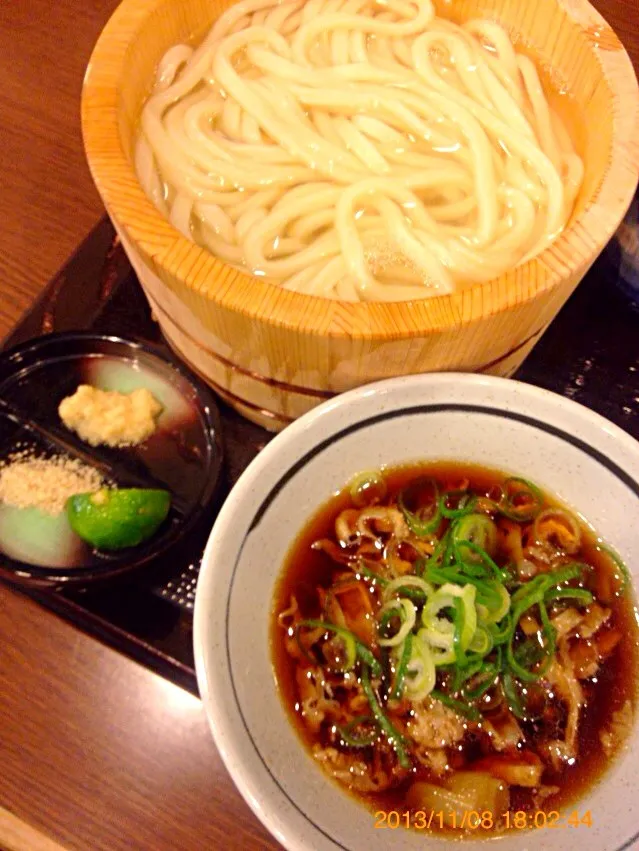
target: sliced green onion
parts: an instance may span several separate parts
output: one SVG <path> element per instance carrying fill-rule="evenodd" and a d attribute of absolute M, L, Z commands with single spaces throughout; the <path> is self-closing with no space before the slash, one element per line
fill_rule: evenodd
<path fill-rule="evenodd" d="M 459 642 L 461 651 L 466 652 L 469 648 L 477 627 L 477 615 L 475 603 L 476 593 L 475 587 L 471 584 L 467 584 L 463 589 L 461 594 L 458 598 L 461 603 L 461 613 L 462 617 Z M 451 587 L 446 585 L 442 587 L 445 589 Z"/>
<path fill-rule="evenodd" d="M 588 569 L 588 566 L 577 562 L 573 562 L 551 573 L 541 574 L 520 586 L 511 597 L 511 605 L 514 609 L 527 599 L 534 600 L 541 594 L 542 599 L 546 592 L 567 582 L 581 577 L 584 570 Z M 523 610 L 535 604 L 531 601 Z"/>
<path fill-rule="evenodd" d="M 521 522 L 534 519 L 541 509 L 544 499 L 542 494 L 538 487 L 526 479 L 515 477 L 510 477 L 503 484 L 503 499 L 496 507 L 502 515 L 510 519 Z M 514 500 L 525 496 L 529 500 L 529 504 L 519 505 L 515 504 Z"/>
<path fill-rule="evenodd" d="M 494 645 L 498 646 L 506 642 L 509 637 L 512 625 L 512 617 L 506 616 L 499 624 L 495 623 L 487 623 L 487 627 L 493 639 Z"/>
<path fill-rule="evenodd" d="M 430 696 L 454 711 L 470 720 L 477 721 L 481 720 L 481 714 L 474 706 L 461 702 L 438 690 L 433 690 Z"/>
<path fill-rule="evenodd" d="M 492 651 L 494 644 L 492 636 L 488 629 L 479 623 L 469 645 L 469 651 L 485 656 Z"/>
<path fill-rule="evenodd" d="M 300 622 L 297 626 L 298 632 L 301 627 L 317 628 L 321 628 L 328 632 L 332 632 L 336 635 L 341 638 L 345 646 L 348 661 L 352 660 L 350 667 L 340 667 L 340 671 L 350 670 L 355 664 L 355 659 L 358 658 L 372 669 L 373 674 L 377 676 L 381 674 L 381 666 L 369 648 L 358 639 L 353 633 L 346 629 L 325 621 L 313 619 L 307 619 Z M 353 655 L 353 642 L 355 650 Z"/>
<path fill-rule="evenodd" d="M 490 575 L 489 571 L 480 560 L 470 559 L 466 558 L 461 552 L 461 547 L 459 550 L 457 544 L 453 543 L 452 546 L 453 564 L 449 566 L 459 571 L 466 577 L 486 581 L 489 579 Z M 465 542 L 460 543 L 465 544 Z"/>
<path fill-rule="evenodd" d="M 445 537 L 446 544 L 443 557 L 442 564 L 444 566 L 449 566 L 454 560 L 453 543 L 452 536 L 449 529 Z"/>
<path fill-rule="evenodd" d="M 343 726 L 336 725 L 336 730 L 343 742 L 350 747 L 357 748 L 363 748 L 373 745 L 380 735 L 376 730 L 368 734 L 368 736 L 357 736 L 352 733 L 359 725 L 375 723 L 373 717 L 369 715 L 362 715 L 354 718 L 347 724 Z"/>
<path fill-rule="evenodd" d="M 356 574 L 359 574 L 373 581 L 379 583 L 380 587 L 385 587 L 389 582 L 389 580 L 376 573 L 365 565 L 361 564 L 356 567 Z"/>
<path fill-rule="evenodd" d="M 454 490 L 443 493 L 439 499 L 439 511 L 446 519 L 454 519 L 461 518 L 471 513 L 476 505 L 478 498 L 474 495 L 470 495 L 467 491 L 459 490 Z M 459 497 L 458 506 L 455 510 L 448 507 L 448 500 Z"/>
<path fill-rule="evenodd" d="M 536 681 L 540 678 L 540 674 L 523 667 L 517 660 L 515 655 L 514 636 L 519 618 L 525 609 L 522 609 L 521 612 L 516 612 L 513 619 L 515 626 L 511 627 L 511 633 L 506 643 L 506 657 L 508 665 L 514 674 L 520 679 L 525 682 L 532 682 Z"/>
<path fill-rule="evenodd" d="M 451 534 L 454 542 L 458 544 L 463 541 L 473 544 L 481 549 L 482 553 L 493 554 L 497 545 L 497 528 L 493 520 L 485 514 L 470 513 L 462 517 L 453 525 Z"/>
<path fill-rule="evenodd" d="M 526 716 L 519 694 L 518 695 L 512 675 L 508 670 L 503 675 L 502 679 L 503 689 L 509 708 L 517 718 L 524 719 Z"/>
<path fill-rule="evenodd" d="M 534 579 L 521 588 L 513 596 L 513 605 L 512 618 L 506 645 L 506 657 L 509 668 L 519 679 L 525 682 L 533 682 L 539 679 L 550 661 L 555 649 L 556 634 L 554 628 L 550 622 L 544 600 L 544 595 L 548 589 L 548 581 L 555 584 L 558 573 L 553 577 L 547 574 Z M 520 662 L 515 651 L 514 640 L 519 621 L 524 612 L 534 606 L 538 606 L 540 614 L 545 641 L 543 651 L 546 658 L 545 666 L 535 672 L 524 667 Z M 574 571 L 570 576 L 574 579 Z M 566 576 L 571 572 L 566 570 Z"/>
<path fill-rule="evenodd" d="M 405 597 L 414 602 L 416 606 L 418 606 L 424 603 L 426 599 L 424 592 L 417 588 L 403 587 L 401 592 L 401 596 Z"/>
<path fill-rule="evenodd" d="M 528 599 L 532 600 L 536 596 L 541 595 L 542 599 L 546 590 L 550 587 L 548 581 L 548 574 L 538 575 L 538 576 L 523 584 L 511 595 L 511 609 L 513 610 Z M 525 606 L 524 610 L 529 607 Z M 533 606 L 533 603 L 528 604 Z"/>
<path fill-rule="evenodd" d="M 468 680 L 472 678 L 483 670 L 485 663 L 484 657 L 475 654 L 463 657 L 462 664 L 458 663 L 454 669 L 451 691 L 456 692 L 460 691 L 463 684 Z"/>
<path fill-rule="evenodd" d="M 387 488 L 386 483 L 381 473 L 377 471 L 368 471 L 356 475 L 351 481 L 349 487 L 349 492 L 352 502 L 356 507 L 361 508 L 381 501 L 386 495 Z"/>
<path fill-rule="evenodd" d="M 554 652 L 556 635 L 548 616 L 546 602 L 553 599 L 560 599 L 563 594 L 572 594 L 577 591 L 577 598 L 581 597 L 581 589 L 560 588 L 561 584 L 580 577 L 586 566 L 579 563 L 572 563 L 552 573 L 539 575 L 519 588 L 511 597 L 512 617 L 506 642 L 506 656 L 509 668 L 517 677 L 525 682 L 533 682 L 541 676 L 549 663 Z M 545 662 L 541 669 L 534 672 L 524 667 L 517 657 L 514 646 L 514 640 L 519 621 L 524 612 L 535 605 L 539 607 L 545 641 L 544 648 Z"/>
<path fill-rule="evenodd" d="M 413 640 L 413 634 L 409 633 L 406 637 L 402 646 L 399 650 L 399 659 L 396 670 L 394 686 L 390 696 L 391 700 L 399 700 L 402 696 L 408 663 L 411 657 Z"/>
<path fill-rule="evenodd" d="M 462 573 L 454 568 L 435 565 L 428 562 L 424 571 L 423 575 L 426 580 L 434 585 L 442 585 L 448 582 L 460 582 L 462 585 L 465 579 Z"/>
<path fill-rule="evenodd" d="M 442 645 L 442 636 L 450 635 L 452 623 L 443 618 L 439 617 L 439 612 L 448 608 L 455 608 L 457 599 L 459 603 L 458 629 L 457 642 L 462 653 L 468 649 L 477 626 L 477 614 L 475 606 L 476 588 L 470 583 L 463 586 L 447 583 L 440 587 L 427 601 L 422 611 L 422 623 L 425 629 L 428 640 L 436 646 L 447 648 L 448 643 Z"/>
<path fill-rule="evenodd" d="M 403 768 L 408 770 L 411 766 L 411 762 L 403 743 L 403 738 L 384 713 L 373 690 L 368 669 L 364 666 L 361 676 L 361 682 L 362 688 L 371 708 L 373 715 L 381 730 L 387 737 L 396 752 L 399 764 Z"/>
<path fill-rule="evenodd" d="M 436 667 L 445 666 L 454 664 L 456 660 L 454 646 L 454 625 L 450 621 L 451 633 L 447 636 L 442 633 L 436 635 L 437 644 L 429 636 L 427 628 L 420 629 L 417 634 L 417 638 L 423 643 L 429 647 L 434 663 Z"/>
<path fill-rule="evenodd" d="M 403 621 L 404 614 L 398 599 L 393 606 L 389 606 L 385 611 L 380 611 L 377 630 L 378 634 L 384 635 L 386 632 L 389 625 L 394 618 L 399 618 L 401 624 Z"/>
<path fill-rule="evenodd" d="M 416 620 L 416 609 L 412 602 L 407 599 L 403 598 L 398 600 L 394 599 L 387 602 L 380 610 L 379 614 L 383 622 L 384 616 L 387 612 L 393 614 L 394 610 L 401 613 L 401 624 L 400 628 L 395 635 L 389 638 L 378 637 L 378 644 L 382 647 L 393 647 L 401 644 L 414 627 Z"/>
<path fill-rule="evenodd" d="M 435 688 L 436 678 L 436 671 L 435 662 L 430 648 L 427 643 L 418 639 L 412 642 L 410 659 L 407 664 L 406 675 L 404 685 L 404 693 L 411 700 L 420 702 Z"/>
<path fill-rule="evenodd" d="M 439 612 L 445 607 L 453 607 L 453 597 L 441 595 L 437 591 L 423 608 L 421 617 L 423 626 L 419 633 L 423 640 L 435 647 L 447 650 L 453 648 L 455 627 L 452 621 L 439 616 Z"/>
<path fill-rule="evenodd" d="M 517 586 L 520 584 L 517 565 L 511 562 L 503 566 L 502 571 L 504 576 L 503 583 L 509 588 L 513 586 Z"/>
<path fill-rule="evenodd" d="M 552 660 L 555 647 L 556 635 L 554 629 L 544 644 L 540 643 L 539 638 L 533 639 L 529 638 L 517 647 L 514 655 L 516 660 L 525 670 L 529 670 L 535 664 L 538 666 L 534 676 L 537 681 L 547 670 Z"/>
<path fill-rule="evenodd" d="M 545 653 L 544 648 L 539 642 L 537 638 L 529 637 L 518 646 L 515 652 L 515 657 L 518 663 L 528 668 L 541 661 Z"/>
<path fill-rule="evenodd" d="M 591 570 L 590 565 L 580 562 L 571 562 L 552 573 L 544 574 L 539 578 L 548 580 L 548 587 L 554 587 L 569 581 L 582 578 L 584 572 Z"/>
<path fill-rule="evenodd" d="M 495 579 L 503 582 L 507 575 L 496 564 L 486 551 L 476 544 L 467 540 L 454 541 L 455 560 L 464 564 L 465 569 L 468 569 L 468 559 L 463 557 L 463 551 L 468 550 L 478 557 L 477 561 L 492 574 Z M 475 561 L 475 567 L 477 566 Z"/>
<path fill-rule="evenodd" d="M 480 622 L 487 624 L 495 624 L 499 622 L 508 614 L 511 604 L 511 598 L 507 590 L 504 585 L 498 582 L 490 582 L 491 586 L 494 590 L 499 599 L 499 605 L 495 606 L 479 604 L 477 606 Z"/>
<path fill-rule="evenodd" d="M 537 680 L 540 676 L 524 668 L 520 665 L 515 656 L 514 641 L 520 618 L 528 609 L 543 602 L 544 593 L 547 589 L 548 574 L 537 577 L 518 589 L 511 598 L 512 610 L 512 617 L 506 647 L 506 657 L 509 667 L 518 678 L 528 682 Z"/>
<path fill-rule="evenodd" d="M 429 625 L 418 631 L 419 635 L 432 647 L 444 650 L 449 650 L 454 648 L 454 642 L 455 626 L 452 622 L 442 618 L 438 618 L 428 621 Z"/>
<path fill-rule="evenodd" d="M 592 593 L 586 589 L 578 588 L 569 588 L 560 588 L 548 590 L 544 596 L 544 601 L 547 603 L 557 600 L 566 599 L 573 599 L 580 605 L 587 606 L 591 604 L 594 598 Z"/>
<path fill-rule="evenodd" d="M 434 533 L 438 528 L 441 522 L 442 517 L 439 505 L 439 491 L 437 482 L 433 479 L 427 481 L 432 485 L 434 497 L 429 516 L 423 517 L 423 508 L 421 513 L 415 513 L 410 511 L 405 504 L 405 491 L 401 491 L 398 495 L 397 502 L 400 509 L 409 528 L 415 535 L 423 537 Z M 414 490 L 414 485 L 405 490 Z"/>
<path fill-rule="evenodd" d="M 423 559 L 423 568 L 421 574 L 423 578 L 428 568 L 434 568 L 438 567 L 443 563 L 446 550 L 450 535 L 448 530 L 443 537 L 438 542 L 432 554 L 427 559 Z"/>
<path fill-rule="evenodd" d="M 320 628 L 327 632 L 332 632 L 342 641 L 344 648 L 344 660 L 342 664 L 335 667 L 334 670 L 342 672 L 349 671 L 353 669 L 356 663 L 357 655 L 357 640 L 356 636 L 344 628 L 319 620 L 304 620 L 299 623 L 297 629 L 299 635 L 299 629 L 303 627 L 314 628 Z"/>
<path fill-rule="evenodd" d="M 465 658 L 465 650 L 461 644 L 461 637 L 464 626 L 464 608 L 461 599 L 457 598 L 453 598 L 453 622 L 455 627 L 453 645 L 455 654 L 455 658 L 458 668 L 464 664 Z"/>
<path fill-rule="evenodd" d="M 477 675 L 477 682 L 472 688 L 464 686 L 462 692 L 465 698 L 471 701 L 479 700 L 496 682 L 499 671 L 499 667 L 497 663 L 487 663 Z"/>
<path fill-rule="evenodd" d="M 412 575 L 405 575 L 389 582 L 385 586 L 382 593 L 382 597 L 384 601 L 388 600 L 395 594 L 399 592 L 403 592 L 407 589 L 416 589 L 422 592 L 424 599 L 434 594 L 434 587 L 418 576 Z"/>
<path fill-rule="evenodd" d="M 451 665 L 456 662 L 456 657 L 454 648 L 447 650 L 434 647 L 430 645 L 431 654 L 436 667 L 442 667 Z"/>
<path fill-rule="evenodd" d="M 545 652 L 548 657 L 552 656 L 554 654 L 556 647 L 556 630 L 550 621 L 545 603 L 541 600 L 539 604 L 539 609 L 542 628 L 545 639 Z"/>
<path fill-rule="evenodd" d="M 460 585 L 471 584 L 476 588 L 476 600 L 484 606 L 489 606 L 491 610 L 496 609 L 501 605 L 502 598 L 500 593 L 496 591 L 496 587 L 492 580 L 480 579 L 463 573 L 454 566 L 448 567 L 433 567 L 426 568 L 425 575 L 426 579 L 436 585 L 443 585 L 447 583 L 455 583 Z"/>

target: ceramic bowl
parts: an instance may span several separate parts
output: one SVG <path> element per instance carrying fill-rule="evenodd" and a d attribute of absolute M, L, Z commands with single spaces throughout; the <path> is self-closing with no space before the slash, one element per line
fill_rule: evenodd
<path fill-rule="evenodd" d="M 254 812 L 285 847 L 295 851 L 345 851 L 442 848 L 446 840 L 406 830 L 376 830 L 374 815 L 331 782 L 307 753 L 287 717 L 276 688 L 269 647 L 269 627 L 274 586 L 289 547 L 312 513 L 358 472 L 415 461 L 454 459 L 500 468 L 531 479 L 583 515 L 631 567 L 635 582 L 639 579 L 639 525 L 631 519 L 639 515 L 639 443 L 611 423 L 574 402 L 529 385 L 505 379 L 459 374 L 433 374 L 395 379 L 354 390 L 313 410 L 274 439 L 248 467 L 220 512 L 206 548 L 196 594 L 194 637 L 198 683 L 215 740 L 230 773 Z M 639 828 L 634 803 L 639 753 L 639 735 L 636 729 L 630 745 L 578 806 L 591 811 L 594 826 L 573 831 L 547 830 L 508 835 L 497 846 L 512 851 L 542 848 L 548 851 L 564 851 L 575 841 L 583 851 L 622 851 L 639 839 Z M 468 851 L 486 847 L 484 843 L 471 838 L 462 845 Z"/>

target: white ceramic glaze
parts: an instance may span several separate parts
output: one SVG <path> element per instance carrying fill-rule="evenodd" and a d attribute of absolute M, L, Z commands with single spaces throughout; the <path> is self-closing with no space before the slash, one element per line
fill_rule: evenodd
<path fill-rule="evenodd" d="M 198 683 L 217 746 L 239 790 L 268 829 L 291 851 L 437 849 L 447 844 L 441 837 L 403 830 L 374 830 L 374 815 L 334 785 L 305 751 L 282 708 L 273 675 L 269 644 L 269 622 L 274 585 L 291 542 L 313 512 L 357 472 L 419 460 L 452 459 L 482 463 L 530 478 L 582 514 L 628 562 L 636 583 L 639 576 L 639 524 L 631 519 L 639 517 L 639 442 L 584 407 L 547 391 L 506 379 L 447 373 L 394 379 L 356 389 L 318 407 L 287 428 L 266 447 L 243 474 L 219 514 L 205 551 L 195 601 L 194 643 Z M 594 826 L 525 832 L 494 841 L 505 851 L 564 851 L 577 843 L 582 851 L 611 851 L 639 847 L 639 818 L 635 805 L 635 783 L 639 776 L 639 735 L 635 734 L 631 745 L 578 807 L 591 810 Z M 485 850 L 487 840 L 464 840 L 464 851 Z"/>

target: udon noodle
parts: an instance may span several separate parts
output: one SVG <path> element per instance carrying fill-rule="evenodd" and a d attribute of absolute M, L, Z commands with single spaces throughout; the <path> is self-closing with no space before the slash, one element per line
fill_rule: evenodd
<path fill-rule="evenodd" d="M 199 48 L 182 44 L 172 47 L 159 63 L 153 91 L 143 109 L 135 156 L 137 173 L 146 192 L 177 229 L 227 263 L 295 291 L 346 300 L 396 301 L 444 294 L 471 283 L 489 280 L 541 252 L 566 224 L 582 179 L 583 167 L 561 118 L 550 106 L 533 61 L 515 50 L 507 32 L 493 21 L 473 20 L 459 26 L 436 16 L 430 0 L 245 0 L 230 7 L 217 21 Z"/>

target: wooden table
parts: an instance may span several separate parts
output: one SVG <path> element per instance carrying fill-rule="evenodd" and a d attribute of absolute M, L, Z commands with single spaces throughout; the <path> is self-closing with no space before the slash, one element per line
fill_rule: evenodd
<path fill-rule="evenodd" d="M 12 851 L 56 851 L 59 847 L 87 851 L 189 851 L 193 849 L 277 849 L 234 789 L 212 742 L 200 703 L 190 695 L 88 637 L 19 594 L 0 588 L 0 848 Z M 80 132 L 79 103 L 83 72 L 98 34 L 118 0 L 0 0 L 0 280 L 0 338 L 7 332 L 103 212 L 84 159 Z M 594 0 L 623 39 L 639 69 L 639 14 L 635 0 Z"/>

